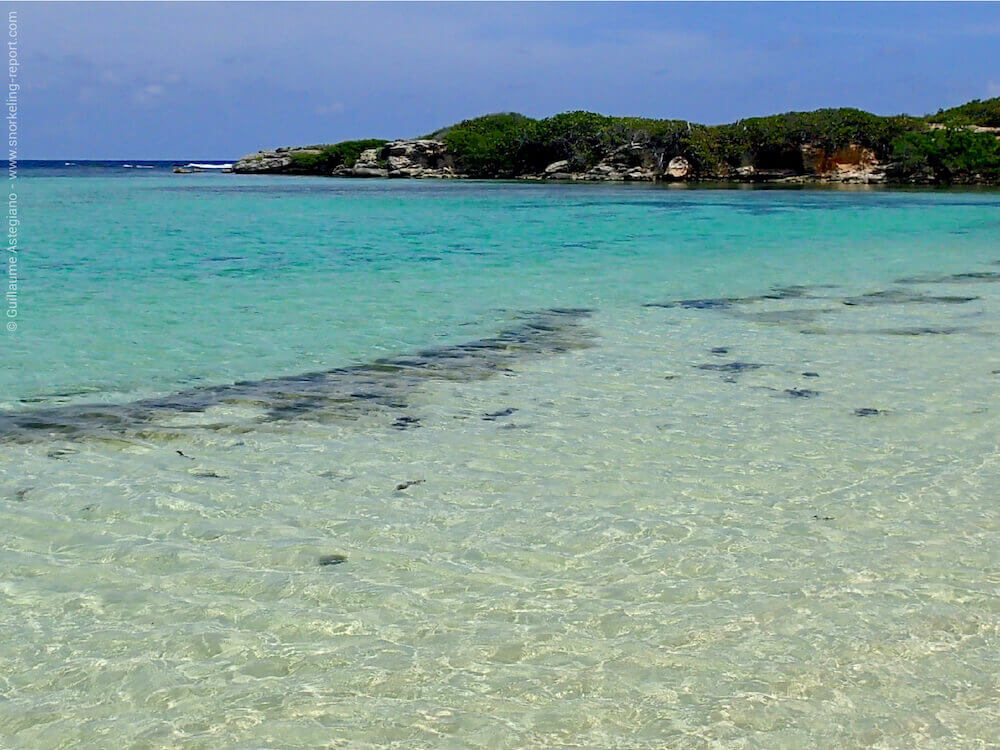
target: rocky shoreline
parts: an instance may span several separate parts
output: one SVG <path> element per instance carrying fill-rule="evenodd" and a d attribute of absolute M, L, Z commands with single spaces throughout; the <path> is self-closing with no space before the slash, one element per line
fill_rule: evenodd
<path fill-rule="evenodd" d="M 888 181 L 888 171 L 871 150 L 855 144 L 831 152 L 811 144 L 801 146 L 803 170 L 757 168 L 751 164 L 711 175 L 695 175 L 688 160 L 679 155 L 670 157 L 642 143 L 631 143 L 615 150 L 586 171 L 573 170 L 568 160 L 560 160 L 550 163 L 540 172 L 493 178 L 532 181 L 589 182 L 661 182 L 714 181 L 735 182 L 879 184 Z M 364 149 L 353 165 L 342 164 L 327 172 L 299 168 L 296 157 L 320 155 L 322 149 L 315 147 L 290 147 L 259 151 L 240 158 L 232 167 L 233 172 L 243 174 L 307 174 L 333 177 L 415 179 L 469 179 L 456 166 L 456 160 L 443 141 L 427 139 L 393 140 L 380 148 Z"/>
<path fill-rule="evenodd" d="M 263 150 L 243 157 L 233 165 L 233 172 L 245 174 L 288 174 L 364 178 L 431 179 L 488 179 L 575 182 L 690 182 L 892 184 L 1000 184 L 1000 97 L 966 104 L 922 117 L 877 115 L 852 108 L 824 109 L 743 119 L 724 125 L 701 125 L 690 121 L 608 116 L 584 111 L 568 112 L 537 120 L 517 113 L 497 113 L 466 120 L 416 139 L 342 141 L 332 144 Z"/>

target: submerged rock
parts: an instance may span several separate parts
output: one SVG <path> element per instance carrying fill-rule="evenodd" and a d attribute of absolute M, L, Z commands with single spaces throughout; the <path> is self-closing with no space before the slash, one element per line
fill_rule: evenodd
<path fill-rule="evenodd" d="M 960 304 L 970 302 L 980 298 L 973 296 L 933 296 L 905 290 L 898 290 L 890 289 L 846 298 L 842 301 L 847 306 L 869 306 L 891 304 L 920 303 L 924 304 L 931 303 Z"/>
<path fill-rule="evenodd" d="M 392 426 L 396 429 L 403 430 L 418 427 L 420 422 L 419 418 L 407 416 L 404 415 L 397 418 Z"/>
<path fill-rule="evenodd" d="M 318 564 L 321 566 L 331 566 L 346 563 L 348 558 L 342 554 L 329 554 L 327 555 L 323 555 L 318 558 Z"/>
<path fill-rule="evenodd" d="M 790 389 L 785 389 L 783 393 L 793 398 L 812 398 L 821 395 L 819 391 L 807 389 L 801 389 L 794 388 Z"/>
<path fill-rule="evenodd" d="M 768 366 L 760 363 L 742 362 L 738 361 L 724 364 L 717 364 L 707 363 L 694 366 L 698 369 L 728 373 L 740 373 L 754 370 Z"/>
<path fill-rule="evenodd" d="M 219 406 L 239 404 L 252 409 L 256 415 L 245 419 L 218 421 L 204 428 L 216 430 L 236 426 L 252 429 L 256 423 L 305 418 L 325 419 L 355 419 L 361 415 L 394 410 L 393 419 L 406 404 L 407 394 L 433 381 L 476 381 L 512 372 L 511 365 L 526 358 L 551 356 L 592 346 L 596 334 L 581 323 L 588 314 L 586 310 L 555 309 L 520 314 L 518 322 L 493 336 L 380 359 L 358 365 L 257 380 L 191 388 L 169 394 L 120 404 L 89 403 L 0 411 L 0 443 L 10 441 L 25 442 L 58 438 L 78 439 L 90 436 L 114 439 L 156 432 L 163 435 L 180 436 L 176 429 L 159 420 L 178 415 L 202 413 Z M 399 417 L 394 425 L 403 430 L 420 421 L 413 417 Z"/>
<path fill-rule="evenodd" d="M 1000 272 L 988 271 L 982 271 L 978 272 L 968 272 L 952 274 L 923 276 L 897 278 L 895 283 L 906 284 L 926 284 L 982 282 L 1000 282 Z"/>
<path fill-rule="evenodd" d="M 414 486 L 424 483 L 426 481 L 423 479 L 419 479 L 415 480 L 410 480 L 400 483 L 395 487 L 395 491 L 402 491 Z"/>
<path fill-rule="evenodd" d="M 518 409 L 513 407 L 508 407 L 508 408 L 494 412 L 484 414 L 482 418 L 486 421 L 492 421 L 498 418 L 509 416 L 518 411 Z"/>
<path fill-rule="evenodd" d="M 712 310 L 727 309 L 742 301 L 740 298 L 708 298 L 704 299 L 699 299 L 679 300 L 661 303 L 645 303 L 642 307 L 674 308 L 695 309 L 704 310 L 708 309 Z"/>

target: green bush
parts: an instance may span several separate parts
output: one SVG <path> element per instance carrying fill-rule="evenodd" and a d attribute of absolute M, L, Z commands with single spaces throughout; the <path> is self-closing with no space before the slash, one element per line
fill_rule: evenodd
<path fill-rule="evenodd" d="M 513 174 L 516 153 L 524 135 L 536 121 L 517 113 L 498 113 L 464 121 L 431 135 L 431 138 L 442 140 L 455 159 L 458 170 L 475 177 L 509 176 Z"/>
<path fill-rule="evenodd" d="M 977 179 L 994 183 L 1000 182 L 1000 142 L 993 135 L 986 133 L 975 133 L 962 128 L 906 133 L 895 140 L 893 147 L 893 157 L 901 176 L 912 178 L 929 178 L 941 183 L 965 182 Z"/>
<path fill-rule="evenodd" d="M 976 99 L 963 105 L 945 110 L 940 110 L 934 115 L 924 118 L 932 122 L 945 124 L 954 127 L 966 125 L 973 125 L 989 127 L 1000 127 L 1000 96 L 985 101 Z"/>
<path fill-rule="evenodd" d="M 329 174 L 337 167 L 343 165 L 353 167 L 362 152 L 372 148 L 380 148 L 388 142 L 381 139 L 367 139 L 361 140 L 346 141 L 322 147 L 318 153 L 291 153 L 293 171 L 315 174 Z"/>
<path fill-rule="evenodd" d="M 625 118 L 616 118 L 582 111 L 561 114 L 535 122 L 526 134 L 517 152 L 515 166 L 524 172 L 539 172 L 554 161 L 568 160 L 570 170 L 581 171 L 594 165 L 616 148 L 629 142 L 631 133 Z"/>

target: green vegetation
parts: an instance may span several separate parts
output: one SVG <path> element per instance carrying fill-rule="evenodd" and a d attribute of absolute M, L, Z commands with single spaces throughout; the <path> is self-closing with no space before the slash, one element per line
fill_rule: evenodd
<path fill-rule="evenodd" d="M 929 116 L 925 119 L 931 122 L 944 124 L 953 127 L 967 126 L 971 125 L 989 127 L 1000 127 L 1000 96 L 986 100 L 974 100 L 963 105 L 945 110 L 940 110 L 934 115 Z"/>
<path fill-rule="evenodd" d="M 906 133 L 895 141 L 893 155 L 901 174 L 927 178 L 939 183 L 970 182 L 1000 183 L 1000 143 L 994 135 L 987 133 L 976 133 L 962 128 Z"/>
<path fill-rule="evenodd" d="M 536 120 L 517 114 L 500 114 L 467 120 L 433 135 L 442 138 L 462 171 L 473 176 L 505 176 L 541 172 L 548 164 L 566 159 L 569 172 L 589 169 L 613 152 L 631 144 L 664 154 L 668 159 L 680 155 L 691 161 L 696 173 L 705 176 L 750 163 L 763 168 L 799 170 L 802 166 L 800 146 L 806 143 L 831 150 L 853 143 L 873 149 L 882 159 L 890 153 L 894 139 L 923 124 L 909 117 L 881 117 L 854 109 L 825 109 L 812 112 L 797 112 L 744 120 L 730 125 L 714 126 L 693 125 L 684 121 L 609 116 L 579 111 Z"/>
<path fill-rule="evenodd" d="M 523 132 L 536 122 L 530 118 L 516 113 L 498 113 L 464 121 L 429 136 L 444 142 L 455 158 L 459 172 L 476 176 L 510 175 L 518 142 Z"/>
<path fill-rule="evenodd" d="M 336 144 L 318 147 L 318 153 L 307 153 L 297 152 L 291 154 L 292 162 L 292 171 L 316 174 L 329 174 L 337 167 L 343 165 L 353 167 L 362 152 L 372 148 L 380 148 L 388 142 L 380 139 L 366 139 L 340 142 Z"/>
<path fill-rule="evenodd" d="M 716 164 L 734 167 L 741 163 L 750 164 L 762 169 L 788 169 L 798 172 L 802 167 L 801 146 L 807 144 L 832 152 L 853 143 L 870 149 L 882 160 L 890 153 L 892 142 L 909 129 L 915 128 L 916 120 L 904 117 L 881 117 L 855 109 L 843 108 L 790 113 L 760 118 L 751 118 L 735 124 L 709 128 L 708 149 Z"/>
<path fill-rule="evenodd" d="M 424 137 L 443 141 L 459 175 L 486 178 L 541 174 L 549 164 L 565 160 L 568 172 L 585 172 L 601 162 L 613 163 L 616 170 L 641 166 L 661 172 L 670 159 L 680 156 L 690 162 L 692 178 L 715 179 L 731 177 L 739 167 L 752 166 L 760 173 L 804 174 L 804 147 L 832 152 L 853 144 L 871 150 L 894 180 L 956 182 L 969 181 L 1000 182 L 1000 146 L 993 133 L 971 133 L 970 126 L 1000 127 L 1000 97 L 984 101 L 978 100 L 922 118 L 901 115 L 886 117 L 850 108 L 824 109 L 744 119 L 732 124 L 709 126 L 675 120 L 608 116 L 579 110 L 537 120 L 517 113 L 498 113 L 465 120 Z M 328 175 L 339 165 L 353 166 L 362 150 L 381 147 L 386 140 L 359 140 L 318 147 L 316 153 L 294 153 L 292 171 Z"/>

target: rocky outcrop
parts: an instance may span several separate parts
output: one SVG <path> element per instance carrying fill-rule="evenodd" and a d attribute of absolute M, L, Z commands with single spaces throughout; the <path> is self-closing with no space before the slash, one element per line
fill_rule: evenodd
<path fill-rule="evenodd" d="M 664 155 L 655 151 L 646 144 L 633 142 L 618 148 L 586 171 L 572 171 L 568 160 L 562 160 L 549 164 L 541 175 L 523 176 L 527 179 L 536 179 L 615 182 L 634 181 L 652 182 L 663 178 L 665 174 L 663 169 Z"/>
<path fill-rule="evenodd" d="M 398 178 L 432 178 L 455 177 L 454 160 L 447 151 L 444 143 L 436 140 L 421 139 L 419 140 L 399 140 L 388 143 L 382 148 L 387 164 L 389 177 Z"/>
<path fill-rule="evenodd" d="M 679 180 L 688 177 L 691 171 L 691 166 L 687 159 L 678 155 L 669 161 L 665 175 L 672 179 Z"/>
<path fill-rule="evenodd" d="M 832 182 L 869 183 L 885 181 L 886 175 L 885 170 L 871 149 L 853 143 L 835 150 L 828 150 L 813 144 L 805 144 L 800 147 L 803 165 L 803 177 Z"/>
<path fill-rule="evenodd" d="M 333 170 L 332 175 L 337 176 L 359 177 L 366 178 L 383 178 L 389 176 L 385 161 L 381 156 L 382 149 L 372 148 L 362 151 L 356 162 L 352 166 L 340 165 Z"/>
<path fill-rule="evenodd" d="M 584 179 L 607 181 L 655 181 L 661 171 L 663 155 L 657 153 L 645 143 L 633 141 L 616 149 L 588 171 Z"/>
<path fill-rule="evenodd" d="M 331 169 L 329 176 L 351 177 L 438 178 L 462 176 L 455 173 L 454 159 L 447 151 L 444 143 L 436 140 L 418 139 L 392 141 L 379 148 L 373 148 L 362 151 L 357 160 L 351 165 L 343 164 Z M 259 173 L 318 173 L 300 166 L 296 156 L 316 157 L 322 153 L 322 149 L 315 147 L 301 148 L 283 148 L 261 151 L 245 156 L 233 165 L 233 172 L 252 174 Z"/>
<path fill-rule="evenodd" d="M 321 154 L 321 149 L 314 147 L 289 148 L 285 147 L 272 150 L 263 150 L 243 157 L 235 162 L 232 168 L 232 172 L 253 174 L 258 173 L 287 173 L 293 171 L 293 154 L 314 155 Z"/>

